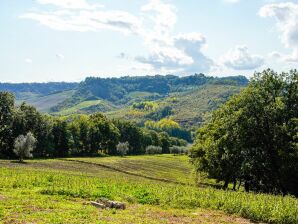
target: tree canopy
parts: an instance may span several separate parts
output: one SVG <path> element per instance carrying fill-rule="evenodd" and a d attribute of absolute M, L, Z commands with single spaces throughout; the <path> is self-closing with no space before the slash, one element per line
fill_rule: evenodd
<path fill-rule="evenodd" d="M 225 187 L 232 181 L 236 187 L 236 181 L 244 183 L 245 189 L 263 192 L 280 193 L 289 193 L 298 195 L 298 123 L 298 72 L 294 70 L 287 73 L 278 74 L 271 70 L 267 70 L 261 73 L 256 73 L 252 79 L 248 87 L 239 94 L 235 96 L 213 113 L 211 121 L 207 124 L 198 130 L 195 143 L 192 149 L 192 160 L 196 166 L 198 172 L 202 172 L 207 173 L 209 177 L 225 182 Z"/>
<path fill-rule="evenodd" d="M 144 154 L 147 146 L 152 145 L 163 147 L 164 152 L 168 153 L 169 146 L 186 144 L 184 140 L 172 137 L 160 130 L 149 130 L 138 126 L 134 123 L 128 121 L 118 120 L 111 120 L 99 112 L 91 115 L 74 115 L 62 117 L 57 117 L 45 115 L 40 113 L 32 106 L 23 103 L 19 106 L 15 105 L 14 96 L 7 92 L 0 92 L 0 158 L 13 158 L 19 155 L 15 149 L 15 139 L 20 136 L 23 136 L 20 142 L 24 142 L 24 135 L 30 132 L 36 139 L 36 144 L 32 152 L 33 157 L 55 157 L 78 156 L 93 156 L 102 153 L 113 155 L 121 153 L 117 149 L 118 142 L 127 143 L 127 154 Z"/>

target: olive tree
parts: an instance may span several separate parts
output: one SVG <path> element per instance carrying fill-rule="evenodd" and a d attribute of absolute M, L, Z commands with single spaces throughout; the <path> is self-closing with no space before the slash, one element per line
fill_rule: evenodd
<path fill-rule="evenodd" d="M 117 151 L 121 156 L 125 156 L 128 152 L 129 150 L 129 143 L 127 142 L 123 142 L 125 143 L 119 142 L 121 143 L 118 143 L 117 147 Z"/>
<path fill-rule="evenodd" d="M 28 132 L 25 136 L 23 135 L 18 136 L 15 140 L 14 145 L 14 153 L 19 157 L 19 161 L 22 162 L 23 162 L 24 158 L 31 158 L 32 156 L 32 151 L 34 150 L 36 142 L 36 140 L 32 133 L 30 132 Z"/>

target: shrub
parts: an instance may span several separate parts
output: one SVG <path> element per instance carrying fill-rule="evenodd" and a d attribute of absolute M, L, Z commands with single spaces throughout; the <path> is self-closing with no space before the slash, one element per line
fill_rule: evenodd
<path fill-rule="evenodd" d="M 129 143 L 127 142 L 123 143 L 119 142 L 121 143 L 118 143 L 117 147 L 117 151 L 121 156 L 125 156 L 129 150 Z"/>
<path fill-rule="evenodd" d="M 162 147 L 158 146 L 149 145 L 151 146 L 147 146 L 146 149 L 146 154 L 161 154 L 162 152 Z"/>

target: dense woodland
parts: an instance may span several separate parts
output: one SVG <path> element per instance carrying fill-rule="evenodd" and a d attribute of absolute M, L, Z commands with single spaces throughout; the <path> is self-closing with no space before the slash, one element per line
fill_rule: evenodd
<path fill-rule="evenodd" d="M 193 161 L 196 167 L 199 172 L 207 173 L 208 177 L 217 179 L 219 181 L 224 181 L 225 189 L 229 183 L 234 183 L 234 189 L 236 189 L 236 184 L 244 183 L 245 189 L 261 192 L 292 194 L 298 195 L 298 84 L 298 72 L 295 70 L 288 73 L 277 74 L 270 69 L 261 73 L 256 73 L 249 86 L 214 112 L 210 122 L 198 130 L 195 144 L 192 150 Z"/>

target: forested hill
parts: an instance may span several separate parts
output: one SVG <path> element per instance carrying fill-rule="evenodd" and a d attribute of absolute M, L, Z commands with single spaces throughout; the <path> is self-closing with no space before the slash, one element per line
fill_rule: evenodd
<path fill-rule="evenodd" d="M 11 92 L 15 94 L 17 98 L 24 99 L 28 96 L 37 95 L 41 96 L 55 93 L 74 89 L 78 86 L 78 83 L 62 82 L 49 82 L 47 83 L 20 83 L 16 84 L 10 83 L 0 83 L 0 91 L 6 91 Z"/>
<path fill-rule="evenodd" d="M 96 112 L 101 112 L 112 118 L 120 118 L 133 120 L 143 125 L 148 120 L 158 121 L 164 118 L 169 118 L 173 119 L 184 127 L 197 125 L 202 122 L 209 112 L 215 109 L 221 104 L 227 101 L 229 97 L 239 92 L 239 90 L 248 84 L 248 80 L 243 76 L 224 77 L 220 78 L 208 76 L 201 74 L 194 74 L 196 75 L 181 77 L 172 75 L 140 76 L 135 77 L 127 76 L 119 78 L 103 78 L 89 77 L 80 83 L 48 83 L 14 84 L 0 83 L 0 91 L 8 91 L 14 93 L 18 104 L 24 101 L 31 105 L 35 106 L 39 111 L 59 115 L 82 114 L 90 114 Z"/>
<path fill-rule="evenodd" d="M 220 78 L 210 77 L 206 76 L 202 74 L 195 74 L 195 75 L 183 77 L 180 77 L 172 75 L 163 76 L 159 75 L 153 76 L 131 77 L 126 76 L 121 78 L 100 78 L 88 77 L 85 81 L 81 83 L 77 93 L 80 94 L 85 94 L 104 99 L 111 101 L 116 101 L 123 100 L 129 93 L 134 92 L 144 92 L 155 93 L 161 95 L 165 95 L 169 94 L 173 92 L 181 92 L 194 89 L 199 86 L 206 84 L 219 84 L 234 85 L 243 86 L 247 85 L 248 81 L 244 76 L 240 76 Z"/>

